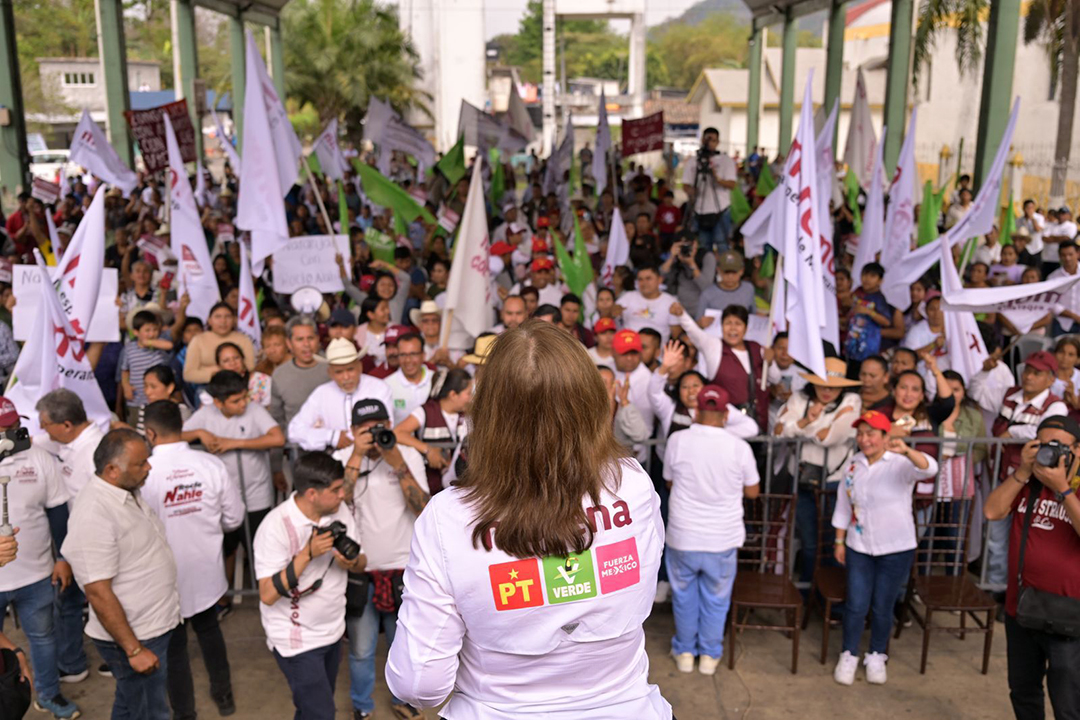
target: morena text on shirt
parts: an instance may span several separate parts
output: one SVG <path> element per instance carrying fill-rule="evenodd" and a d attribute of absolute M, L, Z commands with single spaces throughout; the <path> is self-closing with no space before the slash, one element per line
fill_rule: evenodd
<path fill-rule="evenodd" d="M 619 528 L 631 525 L 633 521 L 630 512 L 628 504 L 622 500 L 617 500 L 612 506 L 612 510 L 603 504 L 586 509 L 586 517 L 589 528 L 594 534 L 598 532 L 598 528 L 602 526 L 603 529 L 609 531 L 613 528 Z M 490 530 L 482 539 L 482 543 L 485 549 L 489 551 L 494 548 L 494 535 L 499 523 L 495 520 Z M 601 521 L 598 526 L 597 515 Z"/>

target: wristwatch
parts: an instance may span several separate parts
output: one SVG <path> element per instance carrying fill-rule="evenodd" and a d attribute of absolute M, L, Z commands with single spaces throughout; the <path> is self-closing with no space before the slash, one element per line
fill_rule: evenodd
<path fill-rule="evenodd" d="M 1063 492 L 1057 494 L 1057 498 L 1058 502 L 1062 502 L 1070 495 L 1074 494 L 1075 490 L 1071 486 Z"/>

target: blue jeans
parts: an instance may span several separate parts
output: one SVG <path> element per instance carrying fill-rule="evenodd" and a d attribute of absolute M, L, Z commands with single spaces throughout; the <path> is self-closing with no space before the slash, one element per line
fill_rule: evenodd
<path fill-rule="evenodd" d="M 147 675 L 137 673 L 131 667 L 126 651 L 116 643 L 93 639 L 95 646 L 113 674 L 116 686 L 111 720 L 170 720 L 170 708 L 167 697 L 167 680 L 168 672 L 167 661 L 169 641 L 173 631 L 171 630 L 155 638 L 141 641 L 143 646 L 155 654 L 159 661 L 159 668 Z"/>
<path fill-rule="evenodd" d="M 893 623 L 893 610 L 897 597 L 897 588 L 908 578 L 915 553 L 915 549 L 876 556 L 862 553 L 848 546 L 846 551 L 847 585 L 843 623 L 843 649 L 858 656 L 861 638 L 867 614 L 871 612 L 871 634 L 869 652 L 885 653 Z"/>
<path fill-rule="evenodd" d="M 676 632 L 672 640 L 672 650 L 674 654 L 690 653 L 696 656 L 705 655 L 715 658 L 722 658 L 724 630 L 737 568 L 737 547 L 721 552 L 705 552 L 683 551 L 668 547 L 666 551 L 666 562 L 671 589 Z"/>
<path fill-rule="evenodd" d="M 808 486 L 800 486 L 798 490 L 796 509 L 796 523 L 795 532 L 800 544 L 799 559 L 799 581 L 808 583 L 812 580 L 815 562 L 818 551 L 818 513 L 814 489 Z M 823 540 L 828 547 L 832 546 L 835 533 L 830 522 L 836 499 L 835 493 L 823 497 L 826 506 L 823 515 L 826 525 L 823 535 Z M 822 565 L 836 565 L 831 556 L 822 559 Z M 839 483 L 829 483 L 826 487 L 835 490 Z M 809 591 L 803 591 L 804 598 Z"/>
<path fill-rule="evenodd" d="M 340 642 L 334 642 L 327 646 L 307 651 L 291 657 L 283 657 L 275 650 L 273 654 L 280 668 L 285 675 L 292 694 L 292 699 L 295 707 L 294 720 L 332 720 L 335 716 L 334 688 L 341 655 Z"/>
<path fill-rule="evenodd" d="M 728 249 L 729 245 L 728 241 L 731 234 L 731 217 L 730 208 L 721 212 L 715 225 L 711 228 L 707 230 L 703 229 L 698 229 L 698 238 L 699 246 L 706 250 L 712 250 L 715 246 L 716 251 L 721 252 Z"/>
<path fill-rule="evenodd" d="M 1012 519 L 1011 514 L 1000 520 L 988 521 L 987 544 L 987 570 L 986 579 L 988 584 L 1004 587 L 1007 583 L 1008 577 L 1008 564 L 1009 542 Z"/>
<path fill-rule="evenodd" d="M 83 636 L 83 607 L 87 599 L 76 583 L 72 582 L 66 591 L 57 591 L 54 613 L 54 620 L 56 627 L 57 653 L 57 667 L 61 675 L 72 675 L 80 673 L 88 669 L 88 660 L 84 649 Z"/>
<path fill-rule="evenodd" d="M 34 677 L 34 688 L 39 698 L 51 699 L 60 694 L 57 660 L 57 646 L 53 613 L 54 590 L 50 576 L 39 581 L 14 590 L 0 592 L 0 613 L 9 603 L 14 605 L 23 629 L 29 641 L 30 656 Z M 2 630 L 4 617 L 0 615 L 0 630 Z"/>
<path fill-rule="evenodd" d="M 347 618 L 347 629 L 349 642 L 350 695 L 354 709 L 371 713 L 374 709 L 374 702 L 372 698 L 376 677 L 375 657 L 380 625 L 385 634 L 388 646 L 392 644 L 396 633 L 397 612 L 388 613 L 377 610 L 372 603 L 374 588 L 373 582 L 369 587 L 368 600 L 361 617 Z M 401 700 L 391 695 L 392 704 L 402 704 Z"/>

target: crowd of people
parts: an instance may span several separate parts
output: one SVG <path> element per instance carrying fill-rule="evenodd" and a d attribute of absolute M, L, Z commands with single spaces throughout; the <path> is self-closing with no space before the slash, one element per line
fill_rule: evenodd
<path fill-rule="evenodd" d="M 387 673 L 396 717 L 415 718 L 447 697 L 410 678 L 422 652 L 470 650 L 425 644 L 425 594 L 448 583 L 442 558 L 416 567 L 414 537 L 441 532 L 426 507 L 449 489 L 474 484 L 467 439 L 475 424 L 474 389 L 495 349 L 544 322 L 564 331 L 601 381 L 613 437 L 650 477 L 667 537 L 656 549 L 654 602 L 672 602 L 676 630 L 670 648 L 679 672 L 716 673 L 745 530 L 744 501 L 788 492 L 796 539 L 795 578 L 809 589 L 819 562 L 843 565 L 847 575 L 842 649 L 833 678 L 850 686 L 857 673 L 866 618 L 871 617 L 865 681 L 886 683 L 887 640 L 907 591 L 926 507 L 935 500 L 975 498 L 989 525 L 976 522 L 952 570 L 965 573 L 986 539 L 984 581 L 999 589 L 1009 650 L 1009 687 L 1018 718 L 1041 717 L 1043 676 L 1059 718 L 1080 707 L 1080 689 L 1063 675 L 1080 657 L 1075 641 L 1018 620 L 1017 598 L 1026 588 L 1080 600 L 1080 575 L 1054 561 L 1080 550 L 1076 463 L 1080 458 L 1080 340 L 1068 333 L 1080 318 L 1080 283 L 1030 333 L 1046 344 L 1011 368 L 1006 351 L 1021 334 L 1004 312 L 977 317 L 990 358 L 975 376 L 961 376 L 948 356 L 939 277 L 934 271 L 910 285 L 910 306 L 892 307 L 880 289 L 887 270 L 874 261 L 851 277 L 856 208 L 840 197 L 833 205 L 839 346 L 826 346 L 826 376 L 812 374 L 788 353 L 788 332 L 772 333 L 766 320 L 773 278 L 771 255 L 746 257 L 730 203 L 736 189 L 754 205 L 766 159 L 753 151 L 742 163 L 716 150 L 720 135 L 707 128 L 701 155 L 654 171 L 630 163 L 624 174 L 610 172 L 598 197 L 586 147 L 578 186 L 544 192 L 545 163 L 532 155 L 502 168 L 510 181 L 500 197 L 485 189 L 493 287 L 489 331 L 473 337 L 443 327 L 445 298 L 454 256 L 453 233 L 421 216 L 406 224 L 370 200 L 352 171 L 344 179 L 345 227 L 336 227 L 319 208 L 337 201 L 335 186 L 315 180 L 292 188 L 285 201 L 292 235 L 346 234 L 351 254 L 336 257 L 344 292 L 325 294 L 317 312 L 301 313 L 274 287 L 274 260 L 253 280 L 261 298 L 258 342 L 237 327 L 243 234 L 234 225 L 239 180 L 230 167 L 200 182 L 203 227 L 221 297 L 204 318 L 187 315 L 191 297 L 178 293 L 162 177 L 147 175 L 128 197 L 90 177 L 69 180 L 63 199 L 50 208 L 26 194 L 5 221 L 4 257 L 21 264 L 46 245 L 60 258 L 95 193 L 106 192 L 107 265 L 119 271 L 119 343 L 93 343 L 86 351 L 113 416 L 110 428 L 92 422 L 76 394 L 57 389 L 27 408 L 0 399 L 0 431 L 13 431 L 34 412 L 43 434 L 0 464 L 19 483 L 8 489 L 17 537 L 0 542 L 19 551 L 0 571 L 0 607 L 12 603 L 27 634 L 37 706 L 61 719 L 80 713 L 60 688 L 89 674 L 84 629 L 117 685 L 113 718 L 195 718 L 186 628 L 190 622 L 210 676 L 210 694 L 222 716 L 236 712 L 221 621 L 229 614 L 237 562 L 248 562 L 268 645 L 292 692 L 297 718 L 332 718 L 335 681 L 346 635 L 353 717 L 372 716 L 379 631 L 393 647 Z M 1028 200 L 1010 238 L 995 231 L 980 240 L 964 270 L 968 288 L 1023 283 L 1080 272 L 1076 225 L 1068 207 L 1043 212 Z M 395 155 L 389 176 L 431 209 L 463 216 L 471 174 L 452 181 Z M 532 608 L 562 603 L 543 558 L 544 575 L 500 585 L 491 565 L 494 606 L 468 602 L 468 614 Z M 582 293 L 571 292 L 555 243 L 574 249 L 577 225 L 595 278 Z M 18 300 L 0 283 L 0 373 L 9 375 L 19 352 L 10 327 Z M 615 223 L 629 240 L 628 259 L 607 277 L 600 273 Z M 971 206 L 966 175 L 937 223 L 944 230 Z M 555 426 L 538 430 L 534 452 L 545 452 L 544 432 L 571 432 L 573 417 L 544 414 Z M 1054 440 L 1064 450 L 1052 468 L 1035 461 L 1036 449 Z M 456 685 L 471 702 L 494 703 L 473 677 Z M 530 548 L 491 518 L 498 548 Z M 639 717 L 671 717 L 661 701 L 642 698 Z M 392 263 L 367 243 L 372 233 L 393 238 Z M 1000 463 L 977 440 L 1003 437 Z M 497 648 L 506 653 L 540 651 L 538 640 Z M 521 717 L 542 707 L 519 698 Z M 761 438 L 777 441 L 769 465 Z M 576 566 L 602 557 L 577 550 Z M 530 372 L 535 359 L 525 353 L 518 372 Z M 587 600 L 597 588 L 568 586 Z M 58 229 L 52 245 L 45 212 Z"/>

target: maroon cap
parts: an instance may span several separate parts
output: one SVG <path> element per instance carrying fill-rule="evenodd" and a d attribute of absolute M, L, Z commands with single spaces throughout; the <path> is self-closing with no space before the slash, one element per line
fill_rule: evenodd
<path fill-rule="evenodd" d="M 1035 352 L 1028 356 L 1024 361 L 1026 366 L 1036 370 L 1047 371 L 1056 374 L 1059 368 L 1055 355 L 1048 351 L 1044 350 Z"/>
<path fill-rule="evenodd" d="M 864 413 L 852 423 L 853 428 L 862 423 L 866 423 L 871 427 L 886 433 L 891 431 L 892 424 L 889 418 L 884 414 L 878 411 L 869 411 Z"/>
<path fill-rule="evenodd" d="M 18 424 L 20 419 L 26 417 L 19 414 L 13 402 L 4 397 L 0 396 L 0 427 L 10 427 Z"/>
<path fill-rule="evenodd" d="M 400 338 L 406 335 L 413 334 L 418 334 L 417 330 L 411 326 L 401 325 L 391 325 L 385 332 L 383 345 L 396 345 Z"/>
<path fill-rule="evenodd" d="M 616 330 L 616 324 L 614 320 L 610 318 L 600 318 L 595 324 L 593 329 L 596 334 L 603 332 Z"/>
<path fill-rule="evenodd" d="M 706 385 L 698 392 L 698 410 L 721 412 L 726 410 L 729 403 L 729 395 L 724 389 L 716 385 Z"/>

